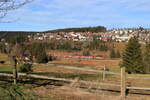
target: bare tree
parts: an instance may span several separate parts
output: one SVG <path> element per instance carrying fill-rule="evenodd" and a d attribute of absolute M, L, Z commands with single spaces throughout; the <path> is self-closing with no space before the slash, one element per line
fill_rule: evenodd
<path fill-rule="evenodd" d="M 1 20 L 1 19 L 5 18 L 7 15 L 8 11 L 14 10 L 19 8 L 24 5 L 31 2 L 32 1 L 34 0 L 0 0 L 0 18 L 0 22 L 4 22 L 2 21 Z M 16 47 L 15 45 L 12 51 L 13 53 L 12 54 L 14 55 L 10 55 L 8 52 L 8 54 L 11 59 L 11 63 L 14 67 L 13 71 L 14 77 L 14 84 L 18 83 L 17 82 L 17 61 L 16 56 L 18 55 L 15 55 L 20 53 L 17 52 L 19 48 L 17 44 L 16 43 Z"/>
<path fill-rule="evenodd" d="M 19 8 L 24 5 L 31 2 L 32 1 L 34 0 L 0 0 L 0 19 L 2 19 L 6 17 L 8 13 L 8 11 L 14 10 Z"/>

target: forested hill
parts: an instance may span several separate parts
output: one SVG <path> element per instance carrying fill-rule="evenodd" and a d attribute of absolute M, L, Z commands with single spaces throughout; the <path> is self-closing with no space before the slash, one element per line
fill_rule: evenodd
<path fill-rule="evenodd" d="M 60 32 L 106 32 L 106 28 L 102 26 L 99 26 L 95 27 L 89 27 L 75 28 L 71 28 L 59 29 L 46 31 L 40 32 L 26 31 L 0 31 L 0 39 L 3 38 L 9 38 L 7 37 L 11 38 L 9 37 L 20 34 L 26 35 L 31 34 L 40 33 L 44 33 L 53 32 L 51 33 Z"/>
<path fill-rule="evenodd" d="M 19 34 L 24 34 L 25 35 L 37 33 L 38 32 L 34 32 L 30 31 L 32 32 L 26 31 L 0 31 L 0 38 L 4 38 L 12 36 Z"/>
<path fill-rule="evenodd" d="M 102 26 L 99 26 L 95 27 L 89 27 L 75 28 L 71 28 L 59 29 L 46 31 L 44 32 L 106 32 L 106 28 Z"/>

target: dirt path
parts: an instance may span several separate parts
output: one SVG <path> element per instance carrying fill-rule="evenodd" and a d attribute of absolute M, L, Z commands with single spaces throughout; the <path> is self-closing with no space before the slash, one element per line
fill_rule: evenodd
<path fill-rule="evenodd" d="M 85 66 L 84 68 L 80 68 L 75 66 L 68 66 L 64 65 L 52 64 L 45 64 L 48 66 L 54 66 L 60 68 L 70 69 L 73 70 L 86 71 L 93 72 L 102 73 L 103 71 L 102 70 L 98 70 L 90 68 L 89 66 Z M 120 73 L 118 73 L 106 71 L 107 74 L 111 74 L 120 75 Z"/>

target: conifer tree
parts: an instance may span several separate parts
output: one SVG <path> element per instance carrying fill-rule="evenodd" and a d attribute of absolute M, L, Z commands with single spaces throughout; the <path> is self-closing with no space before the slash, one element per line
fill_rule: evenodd
<path fill-rule="evenodd" d="M 123 54 L 122 60 L 123 59 L 121 66 L 122 67 L 126 67 L 126 71 L 129 73 L 144 73 L 144 68 L 142 60 L 141 49 L 140 50 L 141 45 L 139 44 L 138 39 L 137 37 L 132 37 L 129 41 Z"/>
<path fill-rule="evenodd" d="M 146 45 L 144 53 L 144 61 L 143 59 L 145 69 L 145 73 L 150 73 L 150 41 L 146 43 Z"/>

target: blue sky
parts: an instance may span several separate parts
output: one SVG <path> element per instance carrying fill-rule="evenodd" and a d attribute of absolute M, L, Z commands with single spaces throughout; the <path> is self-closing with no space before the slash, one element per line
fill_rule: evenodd
<path fill-rule="evenodd" d="M 150 0 L 33 0 L 35 1 L 31 3 L 24 6 L 17 10 L 11 11 L 9 12 L 8 16 L 4 19 L 2 20 L 15 20 L 14 22 L 10 23 L 0 23 L 0 30 L 3 31 L 19 30 L 32 31 L 41 31 L 55 29 L 73 27 L 78 27 L 99 26 L 104 26 L 108 28 L 128 28 L 137 27 L 141 26 L 146 28 L 150 28 Z"/>

